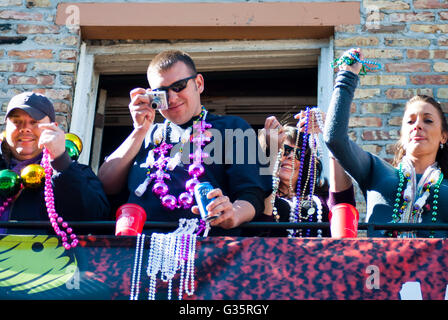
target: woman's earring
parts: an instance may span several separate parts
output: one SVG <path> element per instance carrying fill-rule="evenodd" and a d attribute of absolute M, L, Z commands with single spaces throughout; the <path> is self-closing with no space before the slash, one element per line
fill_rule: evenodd
<path fill-rule="evenodd" d="M 440 143 L 440 149 L 443 149 L 444 148 L 444 144 L 442 143 Z"/>

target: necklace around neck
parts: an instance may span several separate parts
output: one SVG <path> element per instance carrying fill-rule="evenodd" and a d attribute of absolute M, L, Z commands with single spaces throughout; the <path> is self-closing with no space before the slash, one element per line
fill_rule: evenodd
<path fill-rule="evenodd" d="M 172 157 L 168 157 L 168 152 L 174 145 L 167 143 L 168 137 L 168 129 L 171 125 L 171 121 L 165 121 L 164 128 L 160 143 L 148 153 L 147 168 L 147 176 L 144 182 L 137 188 L 135 192 L 137 196 L 141 196 L 146 190 L 147 186 L 154 180 L 152 191 L 160 200 L 163 207 L 170 210 L 179 209 L 179 208 L 186 209 L 190 208 L 193 204 L 194 200 L 193 194 L 195 186 L 201 181 L 197 179 L 204 174 L 205 169 L 202 164 L 204 158 L 209 155 L 202 151 L 203 146 L 212 139 L 205 135 L 206 130 L 212 127 L 211 124 L 206 123 L 207 110 L 202 106 L 202 111 L 197 120 L 194 120 L 191 128 L 187 128 L 181 139 L 182 145 L 190 141 L 193 143 L 196 148 L 189 156 L 193 163 L 189 165 L 188 172 L 190 178 L 185 184 L 185 192 L 182 192 L 177 198 L 173 195 L 169 194 L 169 188 L 164 180 L 171 180 L 170 172 L 180 163 L 183 147 Z M 155 155 L 159 156 L 155 161 Z M 150 171 L 155 168 L 155 172 Z M 189 132 L 193 131 L 192 136 Z"/>
<path fill-rule="evenodd" d="M 396 197 L 394 203 L 392 218 L 392 223 L 422 223 L 422 215 L 425 210 L 431 212 L 431 222 L 436 223 L 438 212 L 439 189 L 444 177 L 443 174 L 438 166 L 430 171 L 424 173 L 421 179 L 425 179 L 418 183 L 421 187 L 416 186 L 415 178 L 410 170 L 406 170 L 401 161 L 397 170 L 399 181 L 396 193 Z M 416 237 L 416 232 L 405 232 L 399 233 L 395 231 L 390 231 L 387 236 L 394 237 Z M 431 195 L 431 187 L 433 191 L 432 200 L 432 206 L 426 203 Z M 429 237 L 433 238 L 435 233 L 434 231 L 430 231 Z M 431 168 L 426 169 L 431 170 Z"/>

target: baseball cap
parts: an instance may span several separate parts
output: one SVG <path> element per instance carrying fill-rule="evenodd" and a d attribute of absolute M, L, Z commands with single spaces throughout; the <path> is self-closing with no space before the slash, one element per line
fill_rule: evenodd
<path fill-rule="evenodd" d="M 46 116 L 48 116 L 51 122 L 55 122 L 55 113 L 53 105 L 49 99 L 43 95 L 38 93 L 30 92 L 24 92 L 13 97 L 8 104 L 6 113 L 5 120 L 13 109 L 20 109 L 28 113 L 32 118 L 36 120 L 40 120 Z"/>

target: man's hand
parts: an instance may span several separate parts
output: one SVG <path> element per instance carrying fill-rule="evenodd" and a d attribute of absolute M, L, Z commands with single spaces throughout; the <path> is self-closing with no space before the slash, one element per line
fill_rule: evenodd
<path fill-rule="evenodd" d="M 65 151 L 65 134 L 63 130 L 58 127 L 57 123 L 42 123 L 38 125 L 42 130 L 39 140 L 38 147 L 42 149 L 46 148 L 49 153 L 50 161 L 55 159 L 62 155 Z"/>
<path fill-rule="evenodd" d="M 141 129 L 146 132 L 150 127 L 154 121 L 155 117 L 155 110 L 150 107 L 150 98 L 146 94 L 146 90 L 142 88 L 136 88 L 130 91 L 131 102 L 128 107 L 130 111 L 133 122 L 134 129 Z"/>
<path fill-rule="evenodd" d="M 237 227 L 244 222 L 250 221 L 253 217 L 255 213 L 252 206 L 246 201 L 238 200 L 232 203 L 229 198 L 223 194 L 221 189 L 217 188 L 212 190 L 207 194 L 207 198 L 210 199 L 215 198 L 212 202 L 207 205 L 206 209 L 210 216 L 219 216 L 210 222 L 210 226 L 218 226 L 225 229 L 229 229 Z M 196 214 L 200 214 L 198 206 L 193 206 L 191 210 Z"/>

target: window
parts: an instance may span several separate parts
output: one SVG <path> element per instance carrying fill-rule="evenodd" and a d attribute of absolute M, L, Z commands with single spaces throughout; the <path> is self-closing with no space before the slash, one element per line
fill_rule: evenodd
<path fill-rule="evenodd" d="M 325 111 L 332 88 L 332 70 L 330 66 L 332 59 L 332 40 L 321 40 L 217 41 L 178 42 L 168 43 L 121 44 L 108 46 L 91 43 L 82 45 L 71 127 L 70 131 L 79 134 L 89 152 L 83 153 L 80 158 L 81 162 L 90 164 L 95 172 L 104 157 L 111 152 L 120 144 L 130 131 L 131 120 L 128 109 L 130 89 L 140 86 L 147 87 L 145 72 L 150 59 L 159 52 L 168 49 L 180 49 L 189 52 L 197 64 L 197 70 L 205 76 L 206 88 L 202 96 L 202 103 L 210 110 L 217 113 L 238 115 L 244 118 L 257 129 L 263 125 L 267 112 L 282 117 L 288 112 L 295 113 L 300 107 L 318 105 Z"/>

